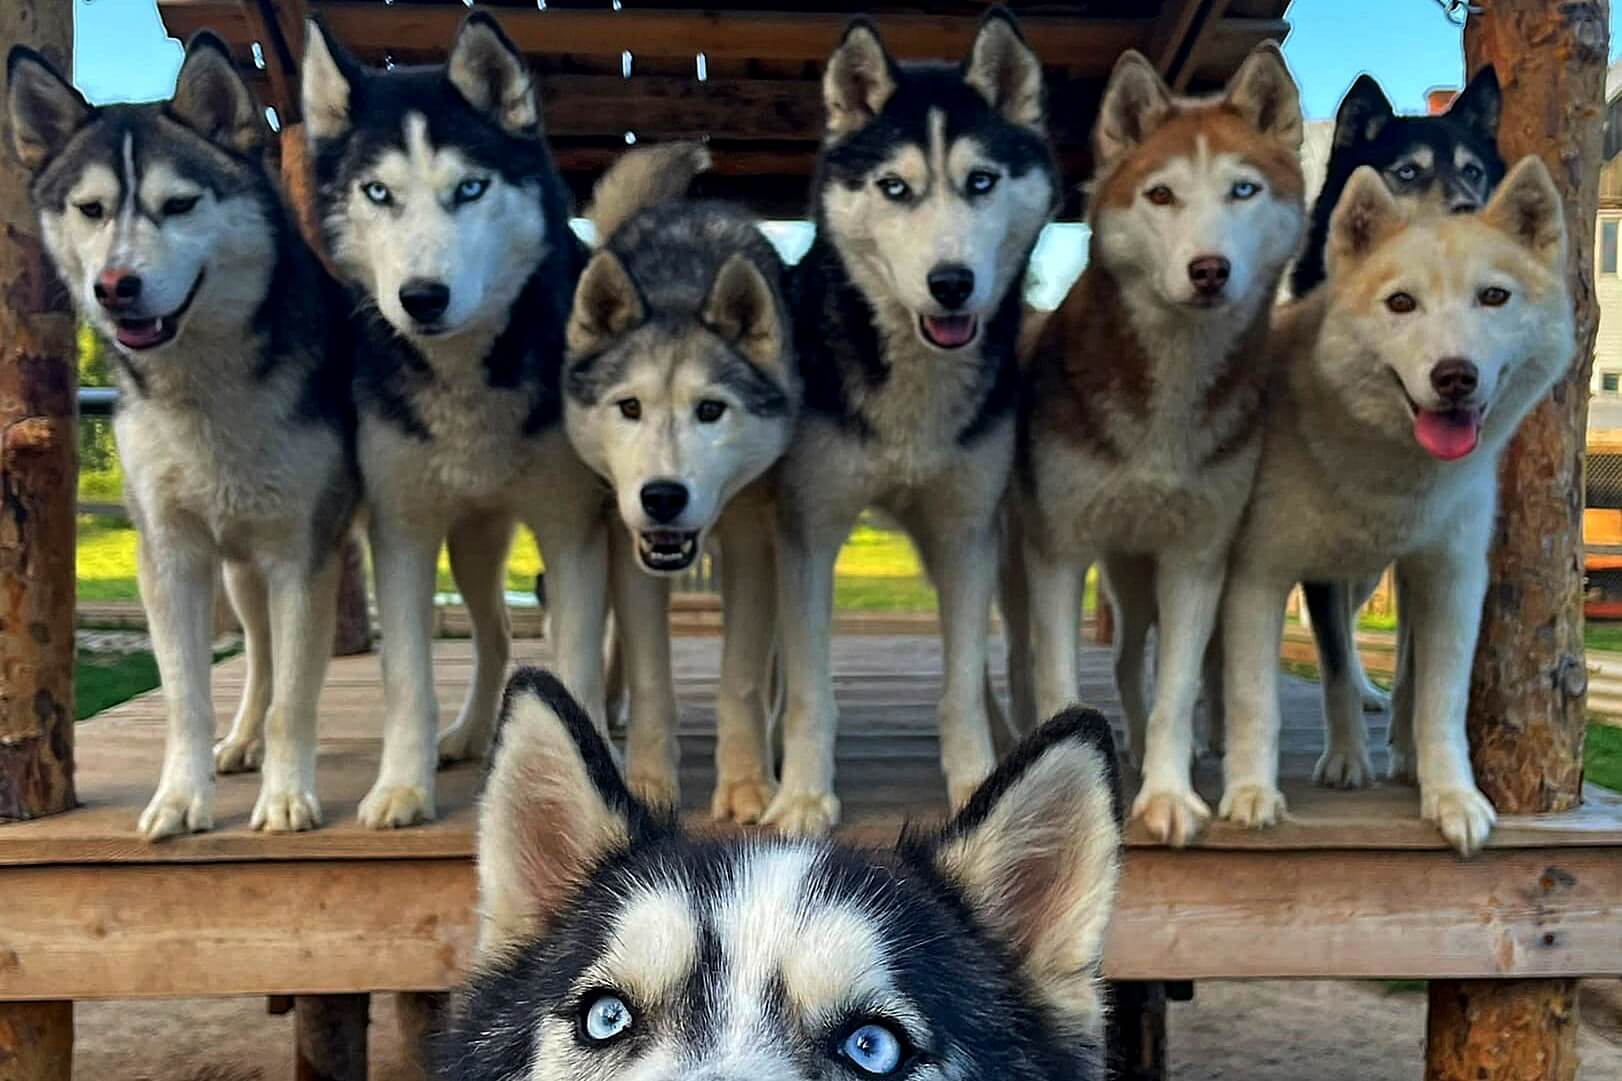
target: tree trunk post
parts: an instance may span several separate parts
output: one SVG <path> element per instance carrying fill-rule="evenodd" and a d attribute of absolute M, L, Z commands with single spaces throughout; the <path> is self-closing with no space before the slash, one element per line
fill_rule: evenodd
<path fill-rule="evenodd" d="M 74 322 L 69 300 L 47 260 L 28 195 L 28 173 L 14 157 L 7 118 L 0 116 L 0 493 L 0 692 L 0 823 L 60 813 L 76 805 L 73 777 L 73 706 L 77 381 Z M 0 1002 L 0 1081 L 68 1081 L 72 1070 L 73 1008 L 70 1002 Z M 20 43 L 38 49 L 63 71 L 71 70 L 72 7 L 57 0 L 9 0 L 0 6 L 0 53 Z"/>
<path fill-rule="evenodd" d="M 1122 981 L 1110 983 L 1111 1005 L 1106 1036 L 1107 1076 L 1114 1081 L 1163 1081 L 1167 1076 L 1167 1020 L 1168 1000 L 1165 983 L 1155 981 Z"/>
<path fill-rule="evenodd" d="M 404 1057 L 415 1081 L 432 1081 L 434 1075 L 431 1052 L 433 1039 L 442 1029 L 448 1008 L 449 996 L 443 992 L 400 992 L 395 997 L 398 1030 Z"/>
<path fill-rule="evenodd" d="M 1501 814 L 1566 811 L 1580 803 L 1586 686 L 1581 610 L 1583 471 L 1589 380 L 1598 315 L 1593 278 L 1593 248 L 1608 42 L 1608 6 L 1595 0 L 1478 0 L 1464 31 L 1467 66 L 1471 73 L 1493 64 L 1505 96 L 1498 143 L 1507 163 L 1535 152 L 1546 162 L 1564 198 L 1576 319 L 1576 351 L 1572 369 L 1525 422 L 1501 462 L 1499 515 L 1490 556 L 1490 582 L 1471 680 L 1468 728 L 1477 783 Z M 1568 1081 L 1576 1076 L 1576 981 L 1572 980 L 1435 981 L 1430 984 L 1426 1075 L 1429 1081 Z"/>
<path fill-rule="evenodd" d="M 343 994 L 339 995 L 299 996 L 295 998 L 296 1051 L 294 1081 L 367 1081 L 368 1067 L 367 1029 L 369 1022 L 369 994 Z"/>

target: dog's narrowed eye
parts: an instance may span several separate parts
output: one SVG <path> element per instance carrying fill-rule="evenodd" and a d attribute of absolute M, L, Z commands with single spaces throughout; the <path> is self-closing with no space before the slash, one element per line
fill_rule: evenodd
<path fill-rule="evenodd" d="M 579 1032 L 591 1044 L 601 1046 L 611 1043 L 630 1030 L 634 1020 L 631 1010 L 624 1000 L 615 994 L 605 992 L 586 999 L 579 1020 Z"/>
<path fill-rule="evenodd" d="M 1478 294 L 1478 302 L 1485 307 L 1500 307 L 1507 303 L 1511 295 L 1509 291 L 1501 287 L 1493 286 L 1482 289 Z"/>
<path fill-rule="evenodd" d="M 85 219 L 94 221 L 102 219 L 104 215 L 104 207 L 100 201 L 91 200 L 77 204 L 76 208 Z"/>
<path fill-rule="evenodd" d="M 864 1075 L 883 1078 L 896 1072 L 906 1058 L 906 1046 L 899 1035 L 884 1025 L 868 1021 L 851 1031 L 840 1047 L 840 1054 Z"/>
<path fill-rule="evenodd" d="M 1388 296 L 1385 300 L 1385 305 L 1393 314 L 1409 314 L 1417 309 L 1417 301 L 1410 293 L 1398 291 Z"/>
<path fill-rule="evenodd" d="M 616 404 L 621 414 L 626 420 L 635 421 L 640 420 L 642 413 L 640 401 L 633 396 L 619 400 Z"/>
<path fill-rule="evenodd" d="M 1171 206 L 1176 200 L 1175 194 L 1168 186 L 1161 184 L 1150 188 L 1145 192 L 1145 196 L 1151 204 L 1162 207 Z"/>
<path fill-rule="evenodd" d="M 373 203 L 379 206 L 387 206 L 392 204 L 393 198 L 391 191 L 386 185 L 378 181 L 366 182 L 362 187 L 363 194 Z"/>
<path fill-rule="evenodd" d="M 996 185 L 1000 178 L 998 174 L 985 170 L 976 170 L 968 174 L 965 187 L 970 195 L 983 195 L 989 193 Z"/>
<path fill-rule="evenodd" d="M 1234 183 L 1229 191 L 1233 199 L 1240 201 L 1248 200 L 1255 196 L 1260 190 L 1260 186 L 1255 182 L 1248 180 L 1241 180 Z"/>
<path fill-rule="evenodd" d="M 695 411 L 698 421 L 705 424 L 709 424 L 717 422 L 725 412 L 727 407 L 725 402 L 712 399 L 706 399 L 699 402 Z"/>
<path fill-rule="evenodd" d="M 1419 176 L 1420 172 L 1419 167 L 1411 163 L 1405 163 L 1394 169 L 1394 174 L 1398 180 L 1406 183 L 1414 181 Z"/>
<path fill-rule="evenodd" d="M 167 217 L 184 215 L 194 209 L 201 197 L 194 195 L 190 196 L 168 198 L 162 205 L 162 214 Z"/>
<path fill-rule="evenodd" d="M 884 196 L 893 201 L 903 201 L 910 196 L 911 190 L 906 182 L 895 176 L 886 176 L 878 179 L 876 185 Z"/>
<path fill-rule="evenodd" d="M 476 201 L 488 190 L 490 183 L 489 179 L 481 177 L 466 179 L 460 182 L 455 193 L 455 203 L 460 205 Z"/>

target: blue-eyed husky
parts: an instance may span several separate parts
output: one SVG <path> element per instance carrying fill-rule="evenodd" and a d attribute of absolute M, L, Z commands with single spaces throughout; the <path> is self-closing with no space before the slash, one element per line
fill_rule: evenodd
<path fill-rule="evenodd" d="M 138 826 L 151 839 L 212 827 L 215 771 L 263 765 L 263 782 L 250 824 L 267 830 L 303 830 L 319 824 L 321 812 L 315 789 L 316 704 L 332 642 L 338 568 L 335 553 L 358 501 L 348 372 L 341 299 L 299 237 L 260 158 L 272 138 L 264 117 L 219 39 L 203 33 L 190 43 L 170 101 L 91 108 L 38 53 L 18 46 L 8 58 L 8 104 L 15 151 L 33 175 L 30 191 L 52 259 L 81 313 L 110 345 L 120 400 L 114 424 L 129 511 L 139 533 L 138 576 L 168 707 L 168 740 L 158 789 Z M 219 563 L 246 636 L 249 678 L 231 732 L 211 754 L 214 727 L 209 668 L 215 572 Z"/>

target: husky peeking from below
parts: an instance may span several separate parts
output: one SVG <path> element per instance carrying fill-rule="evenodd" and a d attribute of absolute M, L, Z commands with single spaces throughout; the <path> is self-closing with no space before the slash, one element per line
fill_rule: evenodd
<path fill-rule="evenodd" d="M 335 625 L 339 545 L 359 498 L 349 397 L 348 357 L 340 295 L 301 240 L 261 159 L 271 136 L 263 114 L 219 39 L 204 32 L 190 42 L 170 101 L 92 108 L 39 53 L 17 46 L 8 57 L 8 108 L 15 151 L 33 175 L 29 194 L 41 221 L 46 248 L 82 316 L 109 342 L 120 398 L 113 426 L 125 483 L 125 501 L 138 532 L 138 576 L 167 704 L 168 736 L 159 788 L 138 821 L 149 840 L 212 827 L 215 771 L 263 764 L 263 785 L 249 821 L 255 829 L 308 830 L 322 819 L 315 788 L 316 710 Z M 220 563 L 246 638 L 248 677 L 231 733 L 211 752 L 216 723 L 209 689 L 215 572 Z"/>
<path fill-rule="evenodd" d="M 535 86 L 525 60 L 490 17 L 476 12 L 463 21 L 444 64 L 384 71 L 364 69 L 332 42 L 317 21 L 310 24 L 301 84 L 320 218 L 330 253 L 361 307 L 356 386 L 359 458 L 367 489 L 370 538 L 383 633 L 385 728 L 381 775 L 359 809 L 363 824 L 381 829 L 433 818 L 435 758 L 454 761 L 485 753 L 493 727 L 510 647 L 503 572 L 516 519 L 531 527 L 545 556 L 559 674 L 599 720 L 603 712 L 602 660 L 608 551 L 602 483 L 575 455 L 562 425 L 561 374 L 566 320 L 584 252 L 568 225 L 567 194 L 544 140 Z M 434 744 L 437 712 L 430 649 L 434 563 L 443 542 L 474 625 L 475 673 L 458 719 Z"/>
<path fill-rule="evenodd" d="M 1056 206 L 1060 184 L 1046 132 L 1042 68 L 1006 11 L 988 14 L 961 66 L 896 64 L 867 20 L 853 21 L 824 73 L 826 128 L 814 189 L 817 238 L 789 279 L 805 400 L 796 436 L 779 470 L 779 596 L 786 696 L 782 784 L 764 819 L 794 834 L 826 831 L 839 818 L 832 777 L 836 716 L 829 652 L 834 561 L 862 510 L 877 504 L 907 529 L 940 595 L 946 662 L 940 717 L 943 765 L 953 806 L 960 806 L 992 769 L 994 756 L 983 683 L 991 595 L 995 590 L 999 508 L 1013 458 L 1017 336 L 1022 316 L 1020 291 L 1031 249 Z"/>
<path fill-rule="evenodd" d="M 1254 495 L 1236 543 L 1223 610 L 1227 734 L 1222 815 L 1244 826 L 1271 826 L 1285 809 L 1277 784 L 1278 731 L 1277 660 L 1286 596 L 1295 580 L 1374 573 L 1394 560 L 1411 646 L 1411 709 L 1395 712 L 1393 727 L 1411 717 L 1412 732 L 1392 735 L 1397 748 L 1411 740 L 1415 753 L 1392 759 L 1399 774 L 1419 783 L 1423 813 L 1462 854 L 1479 849 L 1495 821 L 1494 809 L 1475 787 L 1465 729 L 1469 674 L 1487 582 L 1486 556 L 1495 515 L 1498 457 L 1526 414 L 1568 368 L 1574 347 L 1562 202 L 1541 160 L 1530 156 L 1516 165 L 1480 214 L 1413 221 L 1371 167 L 1354 173 L 1330 222 L 1326 285 L 1280 313 L 1273 343 L 1275 380 Z M 1362 731 L 1357 689 L 1342 666 L 1325 670 L 1324 699 L 1332 729 Z"/>
<path fill-rule="evenodd" d="M 531 668 L 514 676 L 480 813 L 478 851 L 480 928 L 475 971 L 459 994 L 436 1058 L 445 1081 L 507 1081 L 524 1078 L 816 1081 L 831 1078 L 952 1078 L 964 1081 L 1088 1081 L 1105 1077 L 1099 1054 L 1105 1008 L 1096 976 L 1118 875 L 1118 784 L 1109 727 L 1097 712 L 1072 710 L 1046 724 L 1010 755 L 943 829 L 905 832 L 894 851 L 866 851 L 821 840 L 762 837 L 703 840 L 687 836 L 628 792 L 595 728 L 555 679 Z"/>
<path fill-rule="evenodd" d="M 726 203 L 683 198 L 693 177 L 709 165 L 708 152 L 696 142 L 630 151 L 597 183 L 589 216 L 602 243 L 582 273 L 567 331 L 566 425 L 577 451 L 612 485 L 622 522 L 644 572 L 670 576 L 689 567 L 713 528 L 721 550 L 725 634 L 717 712 L 717 782 L 712 807 L 717 818 L 757 821 L 775 792 L 765 713 L 776 605 L 771 492 L 762 476 L 781 456 L 792 434 L 799 394 L 781 260 L 750 214 Z M 653 732 L 633 723 L 627 757 L 629 786 L 645 799 L 675 804 L 678 766 L 675 731 Z M 620 627 L 633 620 L 665 627 L 664 609 L 621 609 Z"/>
<path fill-rule="evenodd" d="M 1134 51 L 1121 57 L 1107 86 L 1094 135 L 1098 171 L 1091 199 L 1092 259 L 1033 347 L 1022 410 L 1020 473 L 1014 489 L 1028 595 L 1004 609 L 1015 616 L 1028 605 L 1034 706 L 1045 715 L 1078 700 L 1078 609 L 1086 567 L 1101 558 L 1104 584 L 1117 614 L 1116 674 L 1134 756 L 1143 766 L 1143 785 L 1132 810 L 1158 839 L 1183 845 L 1210 815 L 1191 785 L 1192 717 L 1204 653 L 1217 615 L 1229 542 L 1239 524 L 1260 450 L 1264 345 L 1279 280 L 1304 231 L 1305 213 L 1299 154 L 1302 124 L 1296 89 L 1276 45 L 1255 49 L 1220 96 L 1173 98 L 1151 63 Z M 1152 711 L 1144 703 L 1144 638 L 1158 619 L 1159 651 Z"/>

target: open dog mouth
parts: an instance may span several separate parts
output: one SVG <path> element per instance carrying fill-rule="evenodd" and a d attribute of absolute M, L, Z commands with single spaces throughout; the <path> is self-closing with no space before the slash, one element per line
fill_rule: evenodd
<path fill-rule="evenodd" d="M 1422 408 L 1408 393 L 1400 378 L 1393 371 L 1413 419 L 1413 432 L 1416 442 L 1431 456 L 1441 461 L 1454 461 L 1468 456 L 1477 446 L 1486 410 L 1481 404 L 1456 405 L 1435 409 Z"/>
<path fill-rule="evenodd" d="M 644 567 L 652 572 L 665 573 L 681 572 L 691 565 L 698 555 L 700 531 L 691 530 L 656 529 L 640 531 L 636 534 L 638 556 Z"/>
<path fill-rule="evenodd" d="M 133 350 L 145 350 L 157 347 L 173 339 L 178 332 L 180 323 L 198 294 L 206 274 L 206 267 L 199 270 L 197 276 L 180 305 L 170 313 L 161 316 L 140 318 L 117 318 L 115 338 L 124 347 Z"/>
<path fill-rule="evenodd" d="M 919 320 L 920 334 L 928 343 L 938 348 L 948 350 L 962 348 L 973 342 L 978 333 L 978 317 L 974 315 L 958 315 L 938 316 L 920 315 Z"/>

